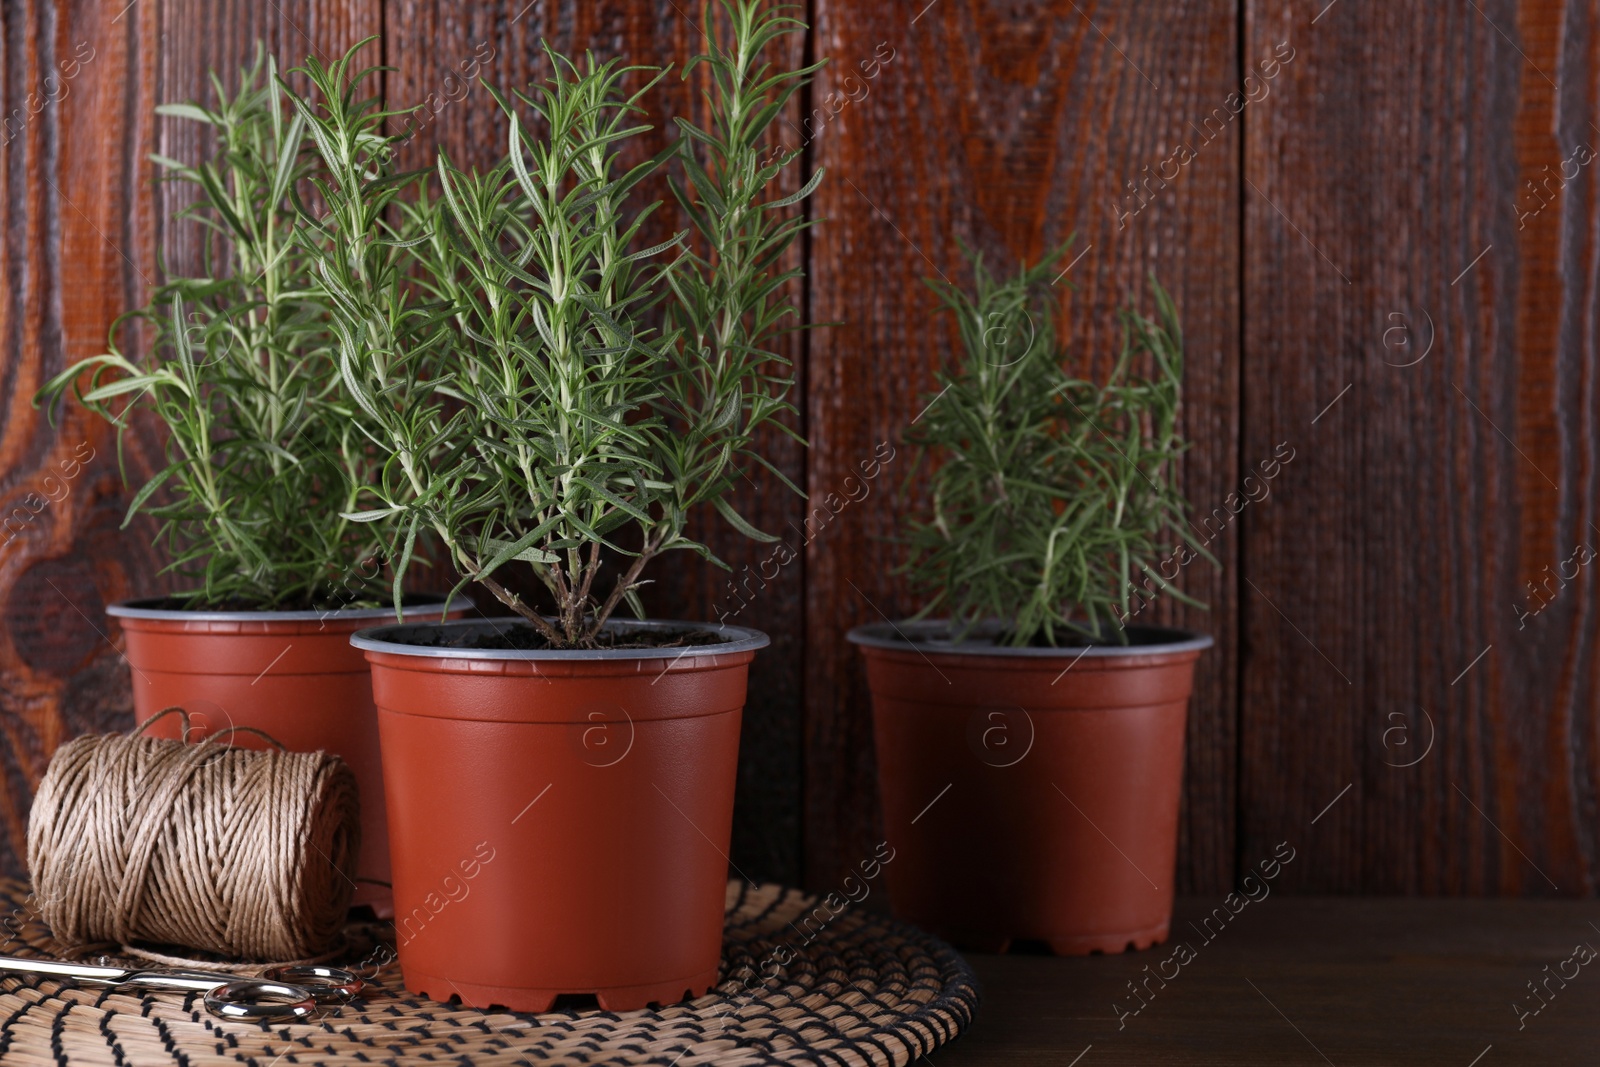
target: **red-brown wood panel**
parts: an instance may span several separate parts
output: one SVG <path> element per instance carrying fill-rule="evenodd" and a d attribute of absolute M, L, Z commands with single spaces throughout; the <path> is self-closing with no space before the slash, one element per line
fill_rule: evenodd
<path fill-rule="evenodd" d="M 81 731 L 131 726 L 130 681 L 102 606 L 113 599 L 163 588 L 147 524 L 119 532 L 127 497 L 119 474 L 114 440 L 105 427 L 69 407 L 55 429 L 30 404 L 36 388 L 68 362 L 99 353 L 115 316 L 143 300 L 160 262 L 181 263 L 193 240 L 170 216 L 177 205 L 154 185 L 150 151 L 182 156 L 195 150 L 182 123 L 155 117 L 155 103 L 206 94 L 207 67 L 233 68 L 248 58 L 258 36 L 272 49 L 312 37 L 329 49 L 377 28 L 376 5 L 338 2 L 229 3 L 140 0 L 132 4 L 11 0 L 0 6 L 4 133 L 0 137 L 0 338 L 0 396 L 0 594 L 7 622 L 0 630 L 0 868 L 19 873 L 30 795 L 57 743 Z M 129 438 L 128 464 L 134 475 L 150 471 L 157 440 L 146 427 Z"/>
<path fill-rule="evenodd" d="M 814 152 L 829 171 L 816 210 L 827 220 L 812 239 L 812 320 L 844 323 L 811 336 L 809 488 L 814 500 L 834 493 L 881 441 L 895 444 L 926 402 L 935 367 L 958 341 L 921 277 L 965 278 L 956 237 L 987 253 L 992 265 L 1032 256 L 1076 232 L 1081 255 L 1065 275 L 1079 290 L 1063 297 L 1075 361 L 1084 371 L 1104 371 L 1119 342 L 1114 311 L 1132 295 L 1149 309 L 1143 278 L 1153 269 L 1180 304 L 1187 340 L 1185 429 L 1195 446 L 1183 461 L 1183 483 L 1202 516 L 1238 488 L 1238 120 L 1218 124 L 1209 143 L 1201 143 L 1204 119 L 1238 87 L 1235 6 L 1223 0 L 1094 3 L 957 0 L 873 5 L 816 0 L 816 54 L 832 61 L 815 95 Z M 917 610 L 892 572 L 900 557 L 889 539 L 905 506 L 895 498 L 912 458 L 902 447 L 865 500 L 848 505 L 808 546 L 806 633 L 806 853 L 808 882 L 828 886 L 873 849 L 878 823 L 869 698 L 855 651 L 843 640 L 849 626 Z M 1234 863 L 1235 600 L 1238 530 L 1230 529 L 1212 543 L 1224 569 L 1193 566 L 1182 582 L 1213 610 L 1162 615 L 1214 633 L 1219 646 L 1203 658 L 1191 715 L 1179 886 L 1210 891 L 1231 883 Z M 890 55 L 865 82 L 861 64 Z M 1186 165 L 1172 162 L 1182 144 L 1193 150 Z"/>
<path fill-rule="evenodd" d="M 490 165 L 505 153 L 507 124 L 491 95 L 466 74 L 474 73 L 499 88 L 524 88 L 550 73 L 540 40 L 569 55 L 592 49 L 600 59 L 621 55 L 633 63 L 674 68 L 648 100 L 656 130 L 641 139 L 637 157 L 661 150 L 676 133 L 670 117 L 700 115 L 699 82 L 684 82 L 679 71 L 702 47 L 702 4 L 636 0 L 548 3 L 507 0 L 466 5 L 438 0 L 389 0 L 385 5 L 386 61 L 395 67 L 385 90 L 390 108 L 422 107 L 404 165 L 429 166 L 435 144 L 442 145 L 457 166 Z M 732 861 L 748 877 L 798 880 L 800 858 L 802 559 L 781 568 L 772 565 L 774 547 L 750 542 L 707 508 L 695 533 L 734 569 L 731 575 L 685 552 L 659 560 L 646 602 L 653 615 L 714 620 L 725 611 L 727 622 L 765 630 L 773 642 L 753 664 L 742 739 Z M 735 497 L 736 507 L 758 527 L 798 543 L 788 524 L 802 520 L 802 502 L 765 471 L 753 467 Z M 768 457 L 796 484 L 804 484 L 804 455 L 791 439 L 775 431 L 767 436 Z M 658 241 L 686 227 L 663 182 L 655 182 L 645 192 L 669 202 L 652 223 Z M 803 60 L 804 37 L 789 38 L 787 64 Z M 785 354 L 800 368 L 803 338 L 785 341 Z M 781 181 L 793 192 L 799 167 L 791 167 Z M 803 248 L 797 243 L 788 262 L 799 267 Z M 730 578 L 745 586 L 743 597 L 728 591 Z M 802 408 L 804 391 L 797 386 L 792 400 Z"/>
<path fill-rule="evenodd" d="M 130 11 L 120 20 L 104 5 L 26 2 L 0 8 L 5 124 L 0 156 L 0 266 L 4 279 L 0 331 L 4 339 L 0 417 L 0 587 L 7 623 L 0 638 L 0 761 L 6 777 L 0 795 L 0 868 L 20 871 L 24 827 L 32 790 L 56 744 L 71 733 L 115 722 L 131 705 L 117 652 L 108 639 L 101 603 L 125 592 L 146 553 L 115 535 L 121 519 L 121 495 L 112 442 L 102 428 L 75 414 L 54 431 L 29 403 L 34 390 L 65 360 L 99 352 L 109 323 L 152 270 L 150 211 L 131 197 L 126 176 L 151 136 L 147 106 L 155 63 L 147 12 Z"/>
<path fill-rule="evenodd" d="M 358 41 L 381 32 L 381 0 L 313 0 L 261 3 L 248 0 L 141 0 L 134 12 L 147 5 L 159 12 L 156 79 L 153 100 L 141 106 L 139 118 L 154 127 L 154 151 L 171 158 L 193 162 L 210 149 L 212 139 L 204 125 L 186 120 L 145 114 L 157 103 L 192 100 L 214 102 L 211 74 L 214 70 L 231 93 L 238 86 L 240 69 L 253 64 L 259 43 L 276 59 L 281 73 L 301 65 L 309 54 L 329 63 Z M 155 186 L 156 234 L 162 263 L 176 270 L 198 272 L 201 226 L 172 218 L 193 196 L 193 187 L 162 182 Z M 142 169 L 127 176 L 138 196 L 148 196 L 156 169 L 141 159 Z M 288 75 L 297 86 L 307 84 L 301 75 Z"/>
<path fill-rule="evenodd" d="M 1246 2 L 1245 56 L 1290 40 L 1297 51 L 1269 105 L 1246 113 L 1244 462 L 1289 442 L 1298 452 L 1271 501 L 1246 515 L 1240 798 L 1243 858 L 1286 840 L 1305 845 L 1290 884 L 1317 891 L 1557 895 L 1593 893 L 1596 883 L 1597 664 L 1596 657 L 1596 360 L 1597 212 L 1595 190 L 1597 31 L 1594 5 L 1547 0 L 1488 0 L 1448 5 Z"/>

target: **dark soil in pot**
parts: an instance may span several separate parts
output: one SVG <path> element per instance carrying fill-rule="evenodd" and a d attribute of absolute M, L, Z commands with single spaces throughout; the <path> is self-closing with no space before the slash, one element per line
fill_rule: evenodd
<path fill-rule="evenodd" d="M 558 651 L 545 637 L 527 624 L 508 622 L 489 627 L 414 629 L 404 632 L 392 631 L 389 640 L 420 648 L 443 648 L 500 651 Z M 714 645 L 726 641 L 723 636 L 706 629 L 663 624 L 659 629 L 607 630 L 598 635 L 594 648 L 599 650 L 636 649 L 640 650 Z"/>

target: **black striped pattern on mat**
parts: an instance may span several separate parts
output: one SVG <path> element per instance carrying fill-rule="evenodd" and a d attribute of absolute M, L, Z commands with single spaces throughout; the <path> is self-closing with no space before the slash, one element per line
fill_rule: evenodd
<path fill-rule="evenodd" d="M 756 1065 L 907 1065 L 953 1039 L 970 1023 L 978 1000 L 977 984 L 967 963 L 950 946 L 901 923 L 849 909 L 834 917 L 818 898 L 791 888 L 729 882 L 721 984 L 706 997 L 648 1012 L 569 1011 L 530 1015 L 465 1008 L 405 994 L 396 964 L 376 968 L 370 994 L 308 1022 L 284 1026 L 224 1021 L 207 1014 L 197 994 L 108 991 L 27 976 L 0 977 L 0 1062 L 9 1067 L 108 1064 L 144 1067 L 237 1064 L 259 1067 L 340 1063 L 393 1064 L 649 1064 L 664 1067 L 744 1067 Z M 0 879 L 6 954 L 60 957 L 61 950 L 29 907 L 27 883 Z M 384 958 L 379 927 L 357 927 L 341 960 L 347 965 Z"/>

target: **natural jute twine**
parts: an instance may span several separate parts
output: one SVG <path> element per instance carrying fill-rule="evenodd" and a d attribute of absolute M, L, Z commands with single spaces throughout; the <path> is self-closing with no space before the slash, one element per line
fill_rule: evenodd
<path fill-rule="evenodd" d="M 169 712 L 162 712 L 131 734 L 87 735 L 59 747 L 34 799 L 26 844 L 37 907 L 58 941 L 70 944 L 141 941 L 180 946 L 242 959 L 283 960 L 311 957 L 330 948 L 342 931 L 354 887 L 351 877 L 359 844 L 358 786 L 343 761 L 329 754 L 235 748 L 218 740 L 235 731 L 222 731 L 196 743 L 143 736 L 142 731 Z"/>

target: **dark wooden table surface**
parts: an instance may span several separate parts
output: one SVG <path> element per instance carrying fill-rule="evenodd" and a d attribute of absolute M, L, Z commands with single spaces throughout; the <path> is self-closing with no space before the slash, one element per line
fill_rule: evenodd
<path fill-rule="evenodd" d="M 1030 955 L 968 955 L 983 982 L 983 1001 L 970 1032 L 931 1058 L 935 1067 L 1044 1064 L 1083 1067 L 1137 1064 L 1232 1065 L 1449 1065 L 1453 1067 L 1600 1065 L 1600 954 L 1600 901 L 1522 901 L 1272 897 L 1248 905 L 1224 926 L 1213 920 L 1210 940 L 1197 926 L 1216 900 L 1180 900 L 1168 944 L 1137 954 L 1067 959 Z M 1144 1004 L 1129 991 L 1129 981 L 1139 984 Z"/>

